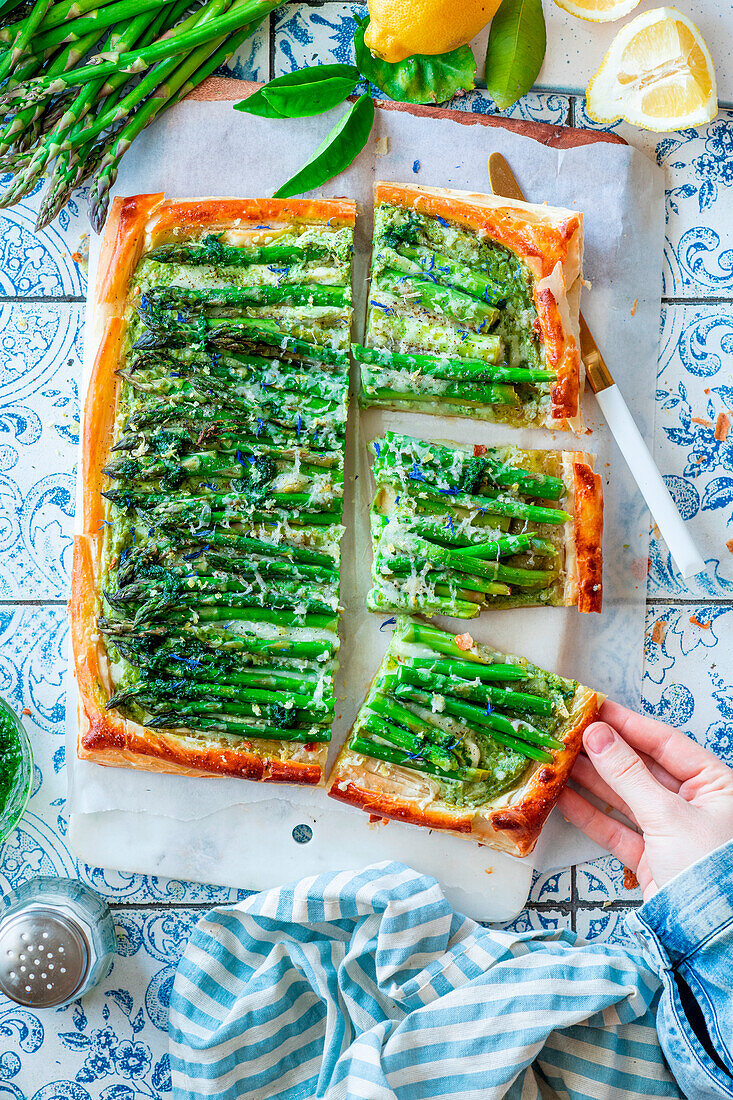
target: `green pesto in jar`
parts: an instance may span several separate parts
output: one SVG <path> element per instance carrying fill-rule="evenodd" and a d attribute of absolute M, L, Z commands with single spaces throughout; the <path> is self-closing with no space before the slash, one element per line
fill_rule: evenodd
<path fill-rule="evenodd" d="M 10 800 L 11 795 L 15 788 L 22 765 L 22 750 L 18 733 L 14 718 L 2 708 L 0 708 L 0 814 L 4 813 Z"/>

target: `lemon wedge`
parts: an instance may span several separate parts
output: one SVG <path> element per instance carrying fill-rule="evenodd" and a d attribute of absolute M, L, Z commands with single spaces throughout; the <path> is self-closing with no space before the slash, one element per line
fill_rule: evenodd
<path fill-rule="evenodd" d="M 717 113 L 717 98 L 714 66 L 706 45 L 697 27 L 688 17 L 675 8 L 664 7 L 645 12 L 620 29 L 587 89 L 587 112 L 593 120 L 606 124 L 621 118 L 641 128 L 661 132 L 691 128 L 711 121 Z"/>
<path fill-rule="evenodd" d="M 567 12 L 577 17 L 593 22 L 608 22 L 616 20 L 631 13 L 639 4 L 641 0 L 553 0 L 557 5 Z"/>

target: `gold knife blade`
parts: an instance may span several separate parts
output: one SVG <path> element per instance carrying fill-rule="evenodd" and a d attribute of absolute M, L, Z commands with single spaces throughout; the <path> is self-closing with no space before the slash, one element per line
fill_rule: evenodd
<path fill-rule="evenodd" d="M 614 379 L 581 312 L 579 319 L 581 354 L 589 383 L 595 394 L 614 384 Z M 505 157 L 497 151 L 488 157 L 488 171 L 491 190 L 495 195 L 513 200 L 526 201 L 524 194 Z"/>

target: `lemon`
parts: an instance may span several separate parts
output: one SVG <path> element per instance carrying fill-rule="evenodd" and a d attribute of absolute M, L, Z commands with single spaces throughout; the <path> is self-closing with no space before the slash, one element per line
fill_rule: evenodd
<path fill-rule="evenodd" d="M 718 111 L 714 66 L 707 47 L 694 23 L 677 9 L 664 7 L 648 11 L 638 16 L 619 31 L 587 88 L 587 110 L 590 117 L 599 123 L 609 123 L 621 118 L 642 128 L 661 132 L 696 127 L 713 119 Z"/>
<path fill-rule="evenodd" d="M 555 0 L 556 5 L 574 16 L 593 22 L 608 22 L 616 20 L 631 13 L 639 4 L 641 0 Z"/>
<path fill-rule="evenodd" d="M 451 51 L 469 42 L 490 21 L 500 4 L 500 0 L 368 0 L 370 24 L 365 35 L 365 43 L 372 53 L 393 64 L 415 54 L 436 55 Z"/>

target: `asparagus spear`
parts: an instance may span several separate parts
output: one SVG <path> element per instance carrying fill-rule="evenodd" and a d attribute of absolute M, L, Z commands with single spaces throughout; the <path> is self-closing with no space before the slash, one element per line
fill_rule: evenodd
<path fill-rule="evenodd" d="M 499 362 L 502 351 L 501 337 L 495 336 L 496 351 L 494 360 L 484 359 L 454 358 L 418 353 L 400 353 L 381 348 L 369 348 L 356 344 L 352 344 L 352 353 L 357 361 L 366 365 L 376 366 L 398 371 L 403 371 L 447 380 L 521 382 L 553 381 L 556 376 L 554 372 L 545 370 L 524 368 L 511 368 Z"/>
<path fill-rule="evenodd" d="M 220 38 L 266 16 L 277 5 L 271 0 L 248 0 L 244 3 L 233 6 L 214 20 L 201 21 L 191 29 L 176 31 L 139 51 L 121 53 L 112 60 L 104 60 L 81 66 L 55 77 L 46 76 L 33 79 L 0 96 L 0 106 L 12 108 L 25 103 L 38 102 L 63 93 L 68 87 L 79 86 L 102 77 L 107 78 L 121 71 L 133 74 L 143 73 L 156 63 L 190 51 L 198 46 Z M 115 119 L 106 119 L 101 129 L 111 124 Z M 101 120 L 96 120 L 98 129 Z"/>

